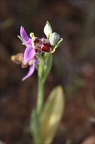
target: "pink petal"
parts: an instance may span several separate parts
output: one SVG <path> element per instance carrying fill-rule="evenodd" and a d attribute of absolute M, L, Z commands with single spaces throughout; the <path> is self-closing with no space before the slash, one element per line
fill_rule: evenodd
<path fill-rule="evenodd" d="M 35 51 L 32 47 L 31 45 L 28 45 L 25 50 L 24 53 L 24 62 L 27 64 L 35 55 Z"/>
<path fill-rule="evenodd" d="M 25 41 L 21 44 L 28 46 L 26 45 L 31 45 L 32 41 L 31 43 L 32 39 L 30 37 L 28 41 Z"/>
<path fill-rule="evenodd" d="M 35 63 L 33 63 L 30 67 L 28 72 L 27 75 L 21 80 L 23 81 L 28 78 L 32 75 L 35 69 Z"/>
<path fill-rule="evenodd" d="M 24 41 L 28 41 L 29 39 L 29 38 L 26 32 L 25 31 L 24 27 L 22 25 L 20 28 L 20 35 Z"/>

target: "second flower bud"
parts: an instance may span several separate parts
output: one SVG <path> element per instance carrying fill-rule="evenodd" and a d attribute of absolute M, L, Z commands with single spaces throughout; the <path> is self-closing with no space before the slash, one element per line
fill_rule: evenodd
<path fill-rule="evenodd" d="M 52 46 L 55 46 L 58 42 L 60 39 L 59 33 L 58 35 L 56 32 L 52 32 L 54 33 L 50 34 L 49 41 Z"/>

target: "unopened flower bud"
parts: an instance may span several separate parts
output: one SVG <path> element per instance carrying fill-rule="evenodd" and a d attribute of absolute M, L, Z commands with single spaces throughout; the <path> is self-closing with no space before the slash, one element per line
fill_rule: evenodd
<path fill-rule="evenodd" d="M 54 33 L 50 34 L 49 41 L 52 46 L 55 46 L 58 42 L 60 39 L 59 33 L 58 35 L 56 32 L 52 32 Z"/>
<path fill-rule="evenodd" d="M 45 27 L 44 28 L 44 32 L 47 37 L 48 38 L 52 32 L 52 28 L 49 22 L 47 20 Z"/>

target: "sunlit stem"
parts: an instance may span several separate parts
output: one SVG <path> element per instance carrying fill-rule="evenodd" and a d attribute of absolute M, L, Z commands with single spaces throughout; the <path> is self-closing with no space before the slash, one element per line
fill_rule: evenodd
<path fill-rule="evenodd" d="M 37 105 L 36 110 L 38 115 L 40 115 L 43 105 L 44 97 L 44 84 L 43 80 L 44 70 L 44 62 L 43 58 L 40 58 L 40 64 L 38 70 L 38 92 L 37 101 Z"/>

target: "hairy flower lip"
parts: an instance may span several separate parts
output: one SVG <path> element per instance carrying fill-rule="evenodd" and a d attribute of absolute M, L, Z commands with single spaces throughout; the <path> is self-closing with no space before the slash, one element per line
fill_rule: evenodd
<path fill-rule="evenodd" d="M 33 37 L 32 41 L 32 45 L 36 52 L 36 53 L 47 52 L 47 53 L 51 53 L 52 49 L 52 47 L 48 41 L 49 40 L 45 38 L 41 38 Z"/>

